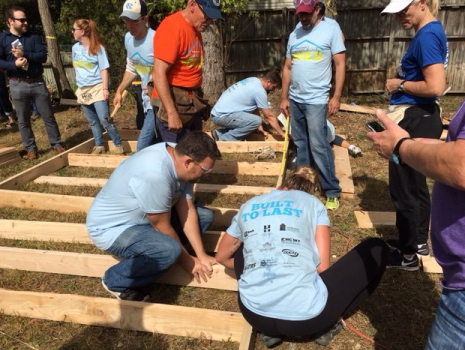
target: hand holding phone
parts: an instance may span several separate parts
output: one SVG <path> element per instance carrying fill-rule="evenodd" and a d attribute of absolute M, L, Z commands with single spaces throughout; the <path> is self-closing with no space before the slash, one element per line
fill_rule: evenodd
<path fill-rule="evenodd" d="M 381 132 L 385 130 L 385 129 L 376 119 L 365 124 L 365 128 L 370 132 Z"/>

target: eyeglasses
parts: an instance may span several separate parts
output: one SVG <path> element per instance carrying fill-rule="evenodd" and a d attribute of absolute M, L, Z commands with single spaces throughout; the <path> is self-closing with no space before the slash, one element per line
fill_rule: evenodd
<path fill-rule="evenodd" d="M 204 168 L 201 164 L 193 160 L 193 162 L 199 166 L 204 174 L 210 173 L 213 169 L 214 168 L 207 169 L 209 168 Z"/>
<path fill-rule="evenodd" d="M 125 24 L 134 25 L 139 24 L 145 16 L 141 16 L 141 17 L 138 18 L 140 19 L 134 20 L 130 19 L 126 17 L 122 17 L 122 19 Z"/>
<path fill-rule="evenodd" d="M 22 23 L 23 24 L 27 22 L 27 18 L 10 18 L 14 20 L 14 21 L 18 21 Z"/>
<path fill-rule="evenodd" d="M 213 18 L 208 17 L 203 9 L 203 8 L 200 4 L 196 3 L 199 8 L 201 11 L 206 21 L 210 20 L 215 21 L 217 20 L 215 19 L 211 19 Z"/>

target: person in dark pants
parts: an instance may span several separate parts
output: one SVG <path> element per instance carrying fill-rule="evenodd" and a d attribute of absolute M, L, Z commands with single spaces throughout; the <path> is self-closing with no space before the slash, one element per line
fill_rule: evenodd
<path fill-rule="evenodd" d="M 16 111 L 23 146 L 27 152 L 27 160 L 37 159 L 38 151 L 31 125 L 31 100 L 34 102 L 44 122 L 49 141 L 56 154 L 64 152 L 61 142 L 61 136 L 53 112 L 49 93 L 42 78 L 43 66 L 47 58 L 47 51 L 41 39 L 37 34 L 29 33 L 27 19 L 24 8 L 15 6 L 10 8 L 6 11 L 6 21 L 10 31 L 0 34 L 0 69 L 6 71 L 10 81 L 10 92 Z"/>
<path fill-rule="evenodd" d="M 0 70 L 0 116 L 4 116 L 3 115 L 7 117 L 7 122 L 5 125 L 7 128 L 12 126 L 14 123 L 13 111 L 13 107 L 10 100 L 4 72 Z"/>
<path fill-rule="evenodd" d="M 382 277 L 389 258 L 389 248 L 384 241 L 378 238 L 370 238 L 362 242 L 330 266 L 330 248 L 329 221 L 326 210 L 320 200 L 313 195 L 318 182 L 315 170 L 307 167 L 297 167 L 285 180 L 281 188 L 251 199 L 243 204 L 220 242 L 216 258 L 217 262 L 230 269 L 234 269 L 238 280 L 238 302 L 244 318 L 260 333 L 265 346 L 274 347 L 286 336 L 311 336 L 319 345 L 327 345 L 342 328 L 342 319 L 351 315 L 376 288 Z"/>
<path fill-rule="evenodd" d="M 413 28 L 415 35 L 401 59 L 395 78 L 387 79 L 386 89 L 391 96 L 388 116 L 410 134 L 411 138 L 428 138 L 439 139 L 443 129 L 437 97 L 442 95 L 446 87 L 445 72 L 447 64 L 448 48 L 447 39 L 441 24 L 435 17 L 438 11 L 438 0 L 392 0 L 382 13 L 394 14 L 397 21 L 407 30 Z M 389 161 L 389 186 L 392 202 L 396 210 L 396 224 L 400 239 L 387 241 L 393 251 L 388 267 L 414 271 L 419 270 L 419 260 L 417 254 L 428 255 L 429 251 L 427 244 L 430 218 L 430 196 L 425 176 L 408 165 L 398 161 Z"/>

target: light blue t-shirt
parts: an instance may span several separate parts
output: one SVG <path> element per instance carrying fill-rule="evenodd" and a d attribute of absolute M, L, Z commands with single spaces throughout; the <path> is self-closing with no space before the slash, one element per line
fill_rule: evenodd
<path fill-rule="evenodd" d="M 110 67 L 106 52 L 103 46 L 100 44 L 100 51 L 95 55 L 88 55 L 88 49 L 83 47 L 81 43 L 78 42 L 72 46 L 72 60 L 75 71 L 76 79 L 76 83 L 79 88 L 96 85 L 102 81 L 100 71 Z"/>
<path fill-rule="evenodd" d="M 324 309 L 327 299 L 327 289 L 316 270 L 320 262 L 319 254 L 315 242 L 315 229 L 317 225 L 330 225 L 326 210 L 321 202 L 315 197 L 304 192 L 294 190 L 288 191 L 274 190 L 267 194 L 255 197 L 243 204 L 226 233 L 244 242 L 244 271 L 238 283 L 241 301 L 252 312 L 267 317 L 289 320 L 305 320 L 317 316 Z"/>
<path fill-rule="evenodd" d="M 148 28 L 146 36 L 144 38 L 137 40 L 128 32 L 125 36 L 124 42 L 127 53 L 127 57 L 131 62 L 132 65 L 141 79 L 141 87 L 145 88 L 152 78 L 152 70 L 154 62 L 153 53 L 153 38 L 156 32 L 152 29 Z M 152 108 L 149 95 L 144 94 L 142 95 L 144 112 Z"/>
<path fill-rule="evenodd" d="M 322 20 L 315 27 L 310 30 L 305 30 L 301 27 L 297 27 L 290 35 L 287 49 L 286 58 L 291 58 L 291 80 L 289 94 L 289 98 L 298 103 L 315 104 L 324 104 L 328 103 L 329 91 L 331 87 L 332 69 L 332 56 L 346 50 L 343 42 L 340 28 L 334 21 Z"/>
<path fill-rule="evenodd" d="M 175 171 L 174 164 L 167 150 L 167 144 L 174 148 L 175 144 L 160 143 L 148 147 L 134 154 L 119 164 L 93 202 L 87 214 L 86 226 L 91 239 L 98 248 L 105 250 L 109 248 L 120 234 L 126 229 L 135 225 L 150 225 L 145 213 L 156 214 L 170 211 L 180 197 L 192 198 L 193 184 L 184 182 L 178 179 Z"/>
<path fill-rule="evenodd" d="M 252 112 L 258 108 L 263 109 L 267 109 L 269 108 L 266 90 L 264 88 L 259 78 L 251 77 L 240 81 L 234 84 L 224 91 L 212 109 L 211 114 L 218 117 L 236 112 Z"/>

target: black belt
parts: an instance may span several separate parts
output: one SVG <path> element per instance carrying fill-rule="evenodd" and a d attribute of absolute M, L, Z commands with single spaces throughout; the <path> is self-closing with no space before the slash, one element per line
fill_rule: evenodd
<path fill-rule="evenodd" d="M 17 81 L 30 83 L 43 82 L 43 78 L 41 77 L 33 78 L 29 78 L 13 77 L 9 77 L 10 80 L 15 80 Z"/>

